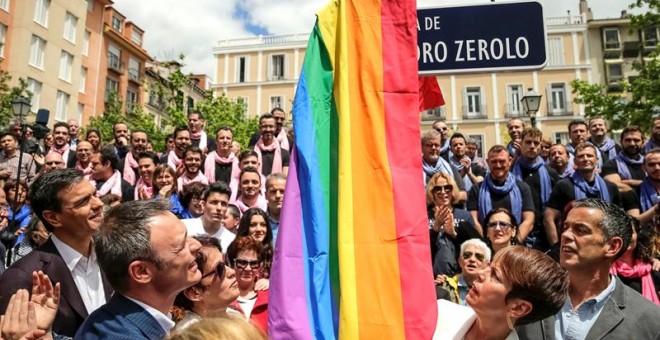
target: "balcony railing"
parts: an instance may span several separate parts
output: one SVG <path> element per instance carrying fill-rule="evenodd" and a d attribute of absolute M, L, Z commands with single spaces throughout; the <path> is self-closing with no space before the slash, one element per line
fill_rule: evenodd
<path fill-rule="evenodd" d="M 617 50 L 621 49 L 622 45 L 619 41 L 607 41 L 609 42 L 605 42 L 605 49 L 608 50 Z"/>
<path fill-rule="evenodd" d="M 108 68 L 113 69 L 119 71 L 121 71 L 121 62 L 120 57 L 112 53 L 109 53 L 108 56 Z"/>
<path fill-rule="evenodd" d="M 545 20 L 546 26 L 557 26 L 578 25 L 585 24 L 586 21 L 582 15 L 568 15 L 570 16 L 550 17 L 546 17 Z"/>
<path fill-rule="evenodd" d="M 462 109 L 463 112 L 462 117 L 464 120 L 479 119 L 487 119 L 488 117 L 486 107 L 486 105 L 471 106 L 469 105 L 463 105 Z"/>
<path fill-rule="evenodd" d="M 427 110 L 422 112 L 421 115 L 421 120 L 424 121 L 433 121 L 446 118 L 445 111 L 444 107 L 438 107 L 438 108 Z"/>
<path fill-rule="evenodd" d="M 526 116 L 522 109 L 522 104 L 520 103 L 511 103 L 509 104 L 505 104 L 504 107 L 505 117 L 508 118 L 512 118 L 522 117 Z"/>
<path fill-rule="evenodd" d="M 139 70 L 134 68 L 129 68 L 128 71 L 128 79 L 137 82 L 141 81 L 140 80 Z"/>
<path fill-rule="evenodd" d="M 223 48 L 234 47 L 238 47 L 258 45 L 268 45 L 289 44 L 298 43 L 305 44 L 309 40 L 309 36 L 308 32 L 303 34 L 293 34 L 283 35 L 263 36 L 251 37 L 232 39 L 220 40 L 217 47 Z"/>
<path fill-rule="evenodd" d="M 548 111 L 547 116 L 569 116 L 573 115 L 572 106 L 572 102 L 568 101 L 557 102 L 549 100 L 548 103 Z"/>

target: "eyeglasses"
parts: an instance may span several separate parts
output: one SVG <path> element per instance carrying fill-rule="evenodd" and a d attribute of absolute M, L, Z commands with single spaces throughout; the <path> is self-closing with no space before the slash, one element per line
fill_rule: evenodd
<path fill-rule="evenodd" d="M 453 189 L 453 185 L 449 184 L 445 185 L 440 186 L 440 185 L 432 187 L 432 192 L 435 193 L 445 192 L 448 193 L 452 191 Z"/>
<path fill-rule="evenodd" d="M 216 267 L 216 268 L 208 273 L 202 275 L 202 279 L 203 279 L 210 276 L 215 274 L 218 278 L 218 279 L 222 280 L 223 279 L 225 274 L 226 266 L 224 262 L 220 262 Z"/>
<path fill-rule="evenodd" d="M 475 253 L 467 251 L 465 251 L 462 256 L 463 260 L 467 260 L 469 259 L 473 256 L 480 262 L 484 262 L 485 260 L 485 255 L 480 253 Z"/>
<path fill-rule="evenodd" d="M 248 261 L 249 260 L 239 259 L 235 259 L 234 262 L 235 267 L 242 269 L 243 269 L 247 268 L 248 264 L 251 268 L 252 269 L 256 269 L 260 268 L 261 264 L 262 261 L 258 260 Z"/>
<path fill-rule="evenodd" d="M 502 230 L 506 230 L 512 227 L 513 226 L 511 223 L 500 221 L 492 221 L 494 222 L 489 222 L 487 225 L 488 228 L 495 228 L 499 226 Z"/>
<path fill-rule="evenodd" d="M 439 132 L 446 131 L 449 129 L 446 127 L 441 127 L 439 128 L 434 128 L 435 130 Z"/>

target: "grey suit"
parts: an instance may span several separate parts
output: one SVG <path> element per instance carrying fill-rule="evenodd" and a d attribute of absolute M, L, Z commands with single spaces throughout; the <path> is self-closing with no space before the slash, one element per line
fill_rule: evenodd
<path fill-rule="evenodd" d="M 615 278 L 616 282 L 615 289 L 605 304 L 601 313 L 585 338 L 589 340 L 612 339 L 660 339 L 660 308 L 632 289 L 624 285 L 619 279 Z M 555 340 L 555 314 L 538 322 L 518 327 L 517 332 L 521 340 L 527 339 L 534 340 Z"/>

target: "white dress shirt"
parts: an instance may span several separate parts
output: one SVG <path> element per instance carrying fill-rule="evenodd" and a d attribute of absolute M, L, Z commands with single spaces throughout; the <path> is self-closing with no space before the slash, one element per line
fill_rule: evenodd
<path fill-rule="evenodd" d="M 93 247 L 88 259 L 71 247 L 60 240 L 53 234 L 51 238 L 54 244 L 68 268 L 79 292 L 88 313 L 90 314 L 95 310 L 106 303 L 105 295 L 100 267 L 98 265 L 95 252 Z"/>
<path fill-rule="evenodd" d="M 163 329 L 167 333 L 169 333 L 171 329 L 175 326 L 175 322 L 172 319 L 171 314 L 164 314 L 161 312 L 145 303 L 125 295 L 123 296 L 136 303 L 151 315 L 158 323 Z"/>

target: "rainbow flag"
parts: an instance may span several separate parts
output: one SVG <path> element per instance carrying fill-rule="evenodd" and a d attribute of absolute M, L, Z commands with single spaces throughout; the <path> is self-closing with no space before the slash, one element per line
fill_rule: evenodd
<path fill-rule="evenodd" d="M 416 50 L 416 0 L 335 0 L 320 11 L 308 44 L 293 107 L 293 117 L 296 140 L 289 172 L 271 279 L 269 299 L 269 337 L 276 339 L 430 339 L 435 328 L 437 311 L 433 280 L 420 153 L 419 90 Z"/>

